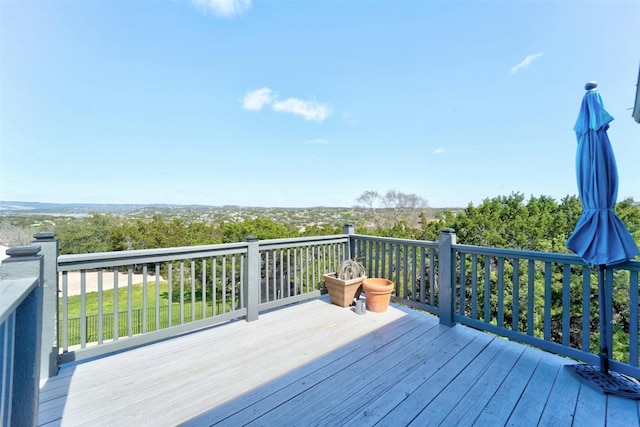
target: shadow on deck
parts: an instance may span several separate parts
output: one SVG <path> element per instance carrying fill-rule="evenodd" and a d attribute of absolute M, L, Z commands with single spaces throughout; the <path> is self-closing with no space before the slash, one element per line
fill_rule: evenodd
<path fill-rule="evenodd" d="M 440 325 L 436 317 L 399 306 L 392 306 L 387 313 L 358 316 L 350 309 L 337 307 L 322 298 L 262 314 L 257 322 L 237 321 L 82 363 L 65 366 L 41 388 L 39 425 L 211 425 L 298 425 L 302 426 L 371 425 L 584 425 L 639 425 L 640 405 L 635 401 L 601 394 L 577 381 L 563 366 L 573 361 L 459 325 L 451 328 Z"/>

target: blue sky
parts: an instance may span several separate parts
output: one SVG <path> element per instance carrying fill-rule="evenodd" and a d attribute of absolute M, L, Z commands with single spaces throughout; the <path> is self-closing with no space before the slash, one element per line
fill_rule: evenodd
<path fill-rule="evenodd" d="M 607 110 L 616 118 L 609 131 L 620 175 L 618 201 L 628 196 L 640 201 L 640 126 L 631 117 L 640 60 L 640 1 L 274 1 L 264 0 L 0 1 L 0 200 L 76 203 L 156 203 L 288 207 L 351 206 L 362 192 L 395 190 L 422 196 L 433 207 L 458 207 L 514 192 L 560 198 L 577 192 L 574 164 L 576 144 L 573 128 L 587 81 L 597 80 Z"/>

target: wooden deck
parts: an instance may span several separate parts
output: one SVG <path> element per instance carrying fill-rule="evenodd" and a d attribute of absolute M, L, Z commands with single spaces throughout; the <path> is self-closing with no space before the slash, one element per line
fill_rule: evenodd
<path fill-rule="evenodd" d="M 459 325 L 452 328 L 440 326 L 436 317 L 394 305 L 384 314 L 369 313 L 360 317 L 350 309 L 333 306 L 325 299 L 318 299 L 264 314 L 255 322 L 238 321 L 99 359 L 63 367 L 57 377 L 49 380 L 41 390 L 39 424 L 49 426 L 131 426 L 135 425 L 168 426 L 184 424 L 191 426 L 223 425 L 228 426 L 339 426 L 469 425 L 484 426 L 516 425 L 521 426 L 640 426 L 640 404 L 636 401 L 601 394 L 577 381 L 563 366 L 572 362 L 556 356 Z"/>

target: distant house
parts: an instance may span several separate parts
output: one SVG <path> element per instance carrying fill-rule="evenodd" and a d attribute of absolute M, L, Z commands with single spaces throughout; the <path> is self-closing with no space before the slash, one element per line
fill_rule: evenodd
<path fill-rule="evenodd" d="M 639 69 L 638 81 L 636 89 L 636 95 L 634 107 L 632 115 L 636 122 L 640 123 L 640 71 Z"/>

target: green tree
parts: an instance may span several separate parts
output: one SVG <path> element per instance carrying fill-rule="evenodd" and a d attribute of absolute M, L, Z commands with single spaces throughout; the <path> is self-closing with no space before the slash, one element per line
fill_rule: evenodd
<path fill-rule="evenodd" d="M 118 223 L 118 219 L 111 215 L 101 214 L 93 212 L 87 217 L 78 218 L 72 221 L 66 222 L 57 228 L 57 234 L 60 244 L 60 254 L 72 254 L 102 252 L 112 251 L 111 231 Z"/>
<path fill-rule="evenodd" d="M 256 236 L 259 240 L 294 237 L 300 236 L 298 230 L 293 227 L 264 218 L 258 218 L 241 222 L 226 223 L 220 226 L 220 232 L 222 243 L 230 243 L 244 241 L 248 235 Z"/>

